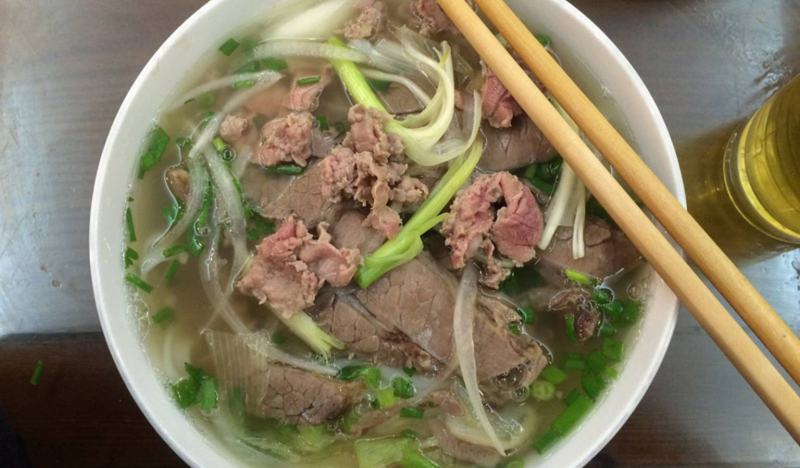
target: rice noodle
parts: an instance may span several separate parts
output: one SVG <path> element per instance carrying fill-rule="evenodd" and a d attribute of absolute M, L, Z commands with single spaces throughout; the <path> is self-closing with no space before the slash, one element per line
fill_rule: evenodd
<path fill-rule="evenodd" d="M 476 268 L 470 263 L 463 271 L 456 298 L 453 319 L 453 334 L 456 354 L 471 410 L 486 433 L 492 445 L 501 456 L 505 456 L 505 450 L 489 420 L 483 404 L 478 384 L 473 332 L 478 288 L 478 276 Z"/>
<path fill-rule="evenodd" d="M 430 96 L 414 82 L 408 78 L 404 76 L 389 73 L 378 70 L 364 68 L 360 71 L 368 78 L 392 82 L 400 84 L 409 90 L 422 104 L 427 105 L 431 100 Z"/>
<path fill-rule="evenodd" d="M 207 82 L 189 91 L 174 101 L 172 105 L 167 108 L 167 112 L 173 110 L 183 105 L 189 101 L 209 92 L 218 90 L 224 88 L 231 88 L 235 83 L 245 81 L 251 81 L 254 83 L 260 83 L 267 79 L 271 79 L 276 73 L 272 71 L 260 71 L 262 72 L 244 73 L 231 75 Z"/>

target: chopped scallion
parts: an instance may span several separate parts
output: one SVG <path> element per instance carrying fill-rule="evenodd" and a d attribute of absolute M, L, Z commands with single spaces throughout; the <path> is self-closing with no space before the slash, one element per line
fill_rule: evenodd
<path fill-rule="evenodd" d="M 138 252 L 130 247 L 127 247 L 124 253 L 124 261 L 126 268 L 132 266 L 135 261 L 139 258 Z"/>
<path fill-rule="evenodd" d="M 328 122 L 326 117 L 322 115 L 317 115 L 315 118 L 318 124 L 319 129 L 322 131 L 326 131 L 329 127 Z"/>
<path fill-rule="evenodd" d="M 378 389 L 375 393 L 378 408 L 383 409 L 388 408 L 392 406 L 396 403 L 396 397 L 395 399 L 394 389 L 390 387 Z"/>
<path fill-rule="evenodd" d="M 535 440 L 533 446 L 540 454 L 543 453 L 561 438 L 568 434 L 590 410 L 592 405 L 592 400 L 584 395 L 577 393 L 574 399 L 560 415 L 554 420 L 549 429 Z"/>
<path fill-rule="evenodd" d="M 152 315 L 151 319 L 153 323 L 157 324 L 163 327 L 174 319 L 174 310 L 169 307 L 164 307 L 159 309 L 156 313 Z"/>
<path fill-rule="evenodd" d="M 577 337 L 575 327 L 575 314 L 569 313 L 564 315 L 566 334 L 568 339 L 573 342 L 577 341 Z"/>
<path fill-rule="evenodd" d="M 567 406 L 571 404 L 575 401 L 581 396 L 581 392 L 577 389 L 573 389 L 564 397 L 563 401 Z"/>
<path fill-rule="evenodd" d="M 588 275 L 585 274 L 570 268 L 565 268 L 564 271 L 565 276 L 570 280 L 579 284 L 589 286 L 593 286 L 596 282 L 596 280 Z"/>
<path fill-rule="evenodd" d="M 125 281 L 130 284 L 143 291 L 149 294 L 153 290 L 153 286 L 148 283 L 138 276 L 132 273 L 128 273 L 125 277 Z"/>
<path fill-rule="evenodd" d="M 590 353 L 587 357 L 586 361 L 589 369 L 597 373 L 601 373 L 606 367 L 608 362 L 603 352 L 599 350 L 597 350 Z"/>
<path fill-rule="evenodd" d="M 228 148 L 228 145 L 221 137 L 217 136 L 212 140 L 212 144 L 217 152 L 221 152 Z"/>
<path fill-rule="evenodd" d="M 536 34 L 536 37 L 538 41 L 539 41 L 541 45 L 546 47 L 552 44 L 552 40 L 551 39 L 548 35 L 539 33 L 541 34 Z"/>
<path fill-rule="evenodd" d="M 298 175 L 303 173 L 305 169 L 304 167 L 294 164 L 278 164 L 280 165 L 268 166 L 266 169 L 268 172 L 276 174 L 285 175 Z"/>
<path fill-rule="evenodd" d="M 187 247 L 183 244 L 178 244 L 167 248 L 163 250 L 162 255 L 167 258 L 177 255 L 181 253 L 187 252 Z"/>
<path fill-rule="evenodd" d="M 226 56 L 229 56 L 239 47 L 240 43 L 236 40 L 232 38 L 228 38 L 219 48 L 219 51 Z"/>
<path fill-rule="evenodd" d="M 522 327 L 519 321 L 514 321 L 508 323 L 507 327 L 510 332 L 515 335 L 521 335 L 522 333 Z"/>
<path fill-rule="evenodd" d="M 592 372 L 587 371 L 583 373 L 581 380 L 581 385 L 586 394 L 594 400 L 598 398 L 607 385 L 605 379 L 599 375 Z"/>
<path fill-rule="evenodd" d="M 538 401 L 548 401 L 552 399 L 555 394 L 555 385 L 549 381 L 543 380 L 537 380 L 531 385 L 530 389 L 530 393 L 533 398 Z"/>
<path fill-rule="evenodd" d="M 280 331 L 276 331 L 272 334 L 271 338 L 272 342 L 277 345 L 280 345 L 286 342 L 286 336 L 282 333 Z"/>
<path fill-rule="evenodd" d="M 126 208 L 125 218 L 126 216 L 126 223 L 128 239 L 129 242 L 133 242 L 136 241 L 136 234 L 132 214 L 130 206 Z"/>
<path fill-rule="evenodd" d="M 543 379 L 556 385 L 563 383 L 567 378 L 567 374 L 562 370 L 554 365 L 551 364 L 544 368 L 541 373 L 540 377 Z"/>
<path fill-rule="evenodd" d="M 160 161 L 169 143 L 170 139 L 167 133 L 160 126 L 154 126 L 148 136 L 148 143 L 140 157 L 140 161 L 138 174 L 138 178 L 141 179 L 144 177 L 145 173 L 157 165 Z"/>
<path fill-rule="evenodd" d="M 180 137 L 176 138 L 175 142 L 178 147 L 179 148 L 184 151 L 191 148 L 192 142 L 191 138 L 181 136 L 183 137 Z"/>
<path fill-rule="evenodd" d="M 615 335 L 617 330 L 610 320 L 606 319 L 603 319 L 598 331 L 599 336 L 604 337 L 611 337 Z"/>
<path fill-rule="evenodd" d="M 373 366 L 361 365 L 344 366 L 339 372 L 338 376 L 341 380 L 350 381 L 360 377 L 366 382 L 367 386 L 374 389 L 378 387 L 381 379 L 380 370 Z"/>
<path fill-rule="evenodd" d="M 403 457 L 399 464 L 403 468 L 439 468 L 439 464 L 430 459 L 418 450 L 410 447 L 403 451 Z"/>
<path fill-rule="evenodd" d="M 405 418 L 422 419 L 424 416 L 424 410 L 419 408 L 409 407 L 404 407 L 399 411 L 400 416 Z"/>
<path fill-rule="evenodd" d="M 38 385 L 42 377 L 43 372 L 44 368 L 43 360 L 38 360 L 35 366 L 32 374 L 30 380 L 30 384 L 34 386 Z"/>
<path fill-rule="evenodd" d="M 165 273 L 164 277 L 167 282 L 167 283 L 171 283 L 175 276 L 177 272 L 177 270 L 180 264 L 177 260 L 173 260 L 169 265 Z"/>
<path fill-rule="evenodd" d="M 614 300 L 614 294 L 612 290 L 604 286 L 599 286 L 593 290 L 592 297 L 595 303 L 600 304 L 608 304 Z"/>
<path fill-rule="evenodd" d="M 368 83 L 373 90 L 377 92 L 384 92 L 388 90 L 391 84 L 390 81 L 371 79 L 367 79 Z"/>
<path fill-rule="evenodd" d="M 610 338 L 606 338 L 603 340 L 602 351 L 603 355 L 611 362 L 620 362 L 622 359 L 624 351 L 624 345 L 622 341 L 616 339 Z"/>
<path fill-rule="evenodd" d="M 315 76 L 309 76 L 301 78 L 295 81 L 298 86 L 307 86 L 315 84 L 320 82 L 322 78 L 318 75 Z"/>
<path fill-rule="evenodd" d="M 516 310 L 522 319 L 524 324 L 531 325 L 535 322 L 536 316 L 535 312 L 532 308 L 528 307 L 518 307 Z"/>
<path fill-rule="evenodd" d="M 237 80 L 232 84 L 232 88 L 235 89 L 242 89 L 249 88 L 253 86 L 254 86 L 255 82 L 254 80 Z"/>
<path fill-rule="evenodd" d="M 401 377 L 395 377 L 392 381 L 392 386 L 395 396 L 406 399 L 413 397 L 415 393 L 415 389 L 413 383 L 409 380 L 405 378 Z"/>
<path fill-rule="evenodd" d="M 410 377 L 412 377 L 416 374 L 417 370 L 415 367 L 411 366 L 412 367 L 403 367 L 403 371 Z"/>

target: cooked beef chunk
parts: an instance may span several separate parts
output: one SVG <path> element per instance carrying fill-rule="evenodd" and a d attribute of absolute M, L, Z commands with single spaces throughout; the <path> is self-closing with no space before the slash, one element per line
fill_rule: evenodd
<path fill-rule="evenodd" d="M 382 245 L 386 238 L 380 231 L 364 227 L 364 215 L 356 211 L 353 210 L 343 213 L 338 222 L 332 226 L 331 234 L 332 236 L 332 243 L 338 247 L 343 248 L 358 249 L 364 256 L 372 252 Z"/>
<path fill-rule="evenodd" d="M 366 311 L 387 329 L 405 336 L 441 363 L 449 363 L 452 357 L 452 323 L 457 285 L 455 277 L 432 258 L 429 253 L 424 252 L 415 259 L 391 271 L 367 289 L 355 292 L 361 311 Z M 474 331 L 478 377 L 487 394 L 496 402 L 509 397 L 520 388 L 530 384 L 548 361 L 542 349 L 529 335 L 513 335 L 508 328 L 509 323 L 520 320 L 516 311 L 503 301 L 481 293 Z M 333 243 L 339 247 L 355 249 L 369 253 L 382 243 L 382 235 L 371 229 L 363 226 L 361 213 L 351 211 L 342 216 L 342 220 L 333 229 Z"/>
<path fill-rule="evenodd" d="M 283 106 L 293 112 L 314 112 L 318 108 L 320 96 L 330 81 L 329 70 L 323 70 L 320 74 L 319 70 L 313 70 L 307 73 L 301 73 L 295 72 L 291 87 L 288 93 L 283 100 Z M 320 81 L 316 83 L 304 85 L 298 84 L 298 80 L 305 77 L 320 75 Z"/>
<path fill-rule="evenodd" d="M 271 365 L 266 371 L 252 376 L 248 379 L 246 389 L 248 412 L 258 416 L 274 418 L 291 423 L 319 424 L 339 416 L 361 399 L 365 391 L 361 381 L 346 382 L 290 367 L 279 365 Z"/>
<path fill-rule="evenodd" d="M 555 294 L 550 300 L 548 306 L 548 311 L 555 312 L 562 314 L 574 314 L 575 319 L 574 323 L 576 336 L 579 341 L 584 341 L 594 336 L 596 330 L 601 318 L 601 314 L 597 309 L 591 297 L 591 293 L 581 288 L 572 288 L 563 290 Z"/>
<path fill-rule="evenodd" d="M 528 117 L 521 117 L 513 120 L 511 127 L 507 129 L 498 129 L 486 124 L 482 125 L 482 130 L 486 138 L 486 147 L 482 158 L 479 164 L 480 168 L 491 171 L 514 170 L 536 162 L 543 162 L 551 160 L 556 154 L 552 146 L 535 124 Z"/>
<path fill-rule="evenodd" d="M 511 122 L 514 117 L 523 113 L 522 109 L 505 87 L 493 71 L 487 67 L 484 67 L 485 80 L 481 88 L 482 108 L 482 112 L 492 127 L 499 128 L 506 128 L 511 127 Z"/>
<path fill-rule="evenodd" d="M 360 105 L 355 105 L 348 110 L 348 121 L 350 125 L 350 130 L 343 143 L 345 146 L 349 146 L 356 152 L 370 152 L 378 162 L 386 162 L 392 157 L 397 158 L 402 156 L 404 147 L 401 140 L 397 136 L 383 132 L 383 123 L 386 117 L 377 110 Z"/>
<path fill-rule="evenodd" d="M 348 116 L 351 126 L 348 134 L 341 145 L 333 149 L 329 155 L 322 160 L 322 194 L 326 198 L 338 203 L 344 198 L 353 199 L 362 205 L 371 207 L 372 212 L 365 222 L 384 233 L 388 237 L 393 238 L 400 230 L 401 219 L 395 208 L 400 209 L 418 204 L 428 195 L 428 188 L 421 181 L 404 175 L 408 166 L 402 162 L 402 144 L 395 136 L 386 134 L 381 128 L 383 116 L 374 110 L 358 105 L 350 109 Z"/>
<path fill-rule="evenodd" d="M 397 85 L 390 85 L 387 89 L 379 94 L 388 111 L 392 114 L 399 115 L 417 113 L 424 109 L 424 104 L 420 102 L 414 94 L 409 91 L 406 87 Z M 416 83 L 425 89 L 427 81 Z"/>
<path fill-rule="evenodd" d="M 323 131 L 318 128 L 313 128 L 311 134 L 311 154 L 315 157 L 322 158 L 331 152 L 335 144 L 335 135 L 329 131 Z"/>
<path fill-rule="evenodd" d="M 487 268 L 480 280 L 489 287 L 497 288 L 510 272 L 512 267 L 494 258 L 495 249 L 518 266 L 532 259 L 535 255 L 535 245 L 540 239 L 543 226 L 543 216 L 530 190 L 514 176 L 506 171 L 479 176 L 469 187 L 460 191 L 453 202 L 450 213 L 444 223 L 442 231 L 446 238 L 446 243 L 451 249 L 451 261 L 454 268 L 463 268 L 468 260 L 480 256 Z M 494 208 L 502 199 L 506 205 L 498 209 Z"/>
<path fill-rule="evenodd" d="M 428 424 L 439 444 L 439 446 L 445 454 L 462 461 L 484 467 L 493 467 L 497 465 L 502 458 L 495 449 L 469 443 L 461 440 L 452 435 L 447 429 L 443 422 L 436 419 L 431 419 Z"/>
<path fill-rule="evenodd" d="M 383 2 L 374 0 L 363 0 L 360 5 L 360 14 L 345 25 L 344 36 L 348 39 L 365 39 L 373 36 L 382 30 L 385 22 L 386 7 Z"/>
<path fill-rule="evenodd" d="M 263 166 L 270 166 L 282 163 L 294 163 L 305 167 L 311 155 L 311 133 L 314 120 L 313 116 L 307 112 L 296 112 L 283 117 L 272 120 L 264 125 L 261 131 L 261 141 L 253 156 L 254 162 Z"/>
<path fill-rule="evenodd" d="M 250 122 L 246 117 L 234 114 L 231 114 L 226 116 L 221 124 L 219 132 L 221 138 L 230 143 L 236 142 L 243 137 L 250 127 Z"/>
<path fill-rule="evenodd" d="M 415 259 L 391 271 L 367 289 L 357 291 L 356 296 L 366 309 L 385 325 L 401 332 L 441 362 L 449 362 L 452 357 L 452 319 L 457 285 L 454 277 L 424 252 Z M 486 382 L 533 362 L 535 370 L 545 358 L 542 349 L 527 335 L 513 335 L 508 329 L 509 319 L 518 320 L 515 311 L 499 301 L 489 299 L 482 295 L 476 315 L 475 334 L 477 371 L 479 381 Z M 528 385 L 536 376 L 531 374 L 518 382 L 520 386 Z"/>
<path fill-rule="evenodd" d="M 419 26 L 419 33 L 427 36 L 454 29 L 452 24 L 447 16 L 438 5 L 435 0 L 413 0 L 410 6 L 412 14 Z"/>
<path fill-rule="evenodd" d="M 431 393 L 428 399 L 429 401 L 440 408 L 446 414 L 454 416 L 462 416 L 464 413 L 464 409 L 461 404 L 451 390 L 438 390 Z"/>
<path fill-rule="evenodd" d="M 342 210 L 342 204 L 333 202 L 327 197 L 323 195 L 322 164 L 316 163 L 307 168 L 303 174 L 292 178 L 285 176 L 275 177 L 278 188 L 274 190 L 265 190 L 261 203 L 261 212 L 264 217 L 281 220 L 294 213 L 304 221 L 307 226 L 313 227 L 322 222 L 334 223 Z M 285 186 L 280 191 L 280 185 Z"/>
<path fill-rule="evenodd" d="M 399 332 L 390 330 L 369 314 L 358 301 L 348 295 L 333 295 L 324 301 L 315 319 L 323 329 L 346 344 L 348 352 L 392 367 L 404 367 L 412 366 L 421 371 L 429 373 L 441 365 L 423 349 L 409 341 L 408 337 Z"/>
<path fill-rule="evenodd" d="M 296 312 L 312 306 L 317 293 L 325 281 L 336 287 L 344 286 L 350 282 L 360 261 L 359 250 L 347 249 L 338 249 L 332 245 L 324 222 L 318 226 L 319 238 L 315 240 L 301 220 L 292 215 L 281 225 L 275 233 L 263 239 L 257 248 L 256 256 L 239 282 L 238 286 L 242 293 L 256 297 L 261 304 L 268 303 L 270 307 L 287 318 Z"/>
<path fill-rule="evenodd" d="M 166 181 L 171 192 L 178 201 L 185 203 L 189 197 L 190 189 L 190 177 L 188 171 L 179 166 L 168 169 L 166 176 Z"/>
<path fill-rule="evenodd" d="M 563 269 L 570 268 L 597 278 L 603 278 L 618 272 L 623 269 L 629 269 L 635 266 L 641 261 L 641 257 L 633 245 L 619 229 L 611 226 L 604 220 L 593 217 L 587 217 L 584 233 L 585 247 L 585 256 L 580 259 L 574 259 L 572 253 L 572 227 L 559 227 L 550 247 L 546 250 L 540 253 L 540 259 L 537 265 L 539 271 L 545 279 L 554 284 L 560 285 L 564 283 Z"/>

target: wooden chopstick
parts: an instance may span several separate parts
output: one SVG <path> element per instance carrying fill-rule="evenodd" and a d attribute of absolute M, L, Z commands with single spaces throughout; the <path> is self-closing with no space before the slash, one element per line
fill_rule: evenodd
<path fill-rule="evenodd" d="M 541 130 L 595 197 L 603 206 L 640 252 L 676 294 L 796 441 L 800 442 L 800 397 L 712 293 L 677 251 L 591 151 L 581 138 L 570 127 L 505 48 L 464 0 L 437 0 L 440 6 L 534 122 Z M 500 0 L 476 0 L 488 17 L 497 13 L 493 7 L 504 2 Z M 510 29 L 506 23 L 504 35 L 510 42 L 515 34 L 523 34 L 519 27 L 530 33 L 519 21 L 516 27 Z M 552 77 L 541 76 L 540 72 L 550 73 L 548 69 L 534 71 L 545 84 L 552 83 Z M 572 101 L 572 109 L 567 109 L 574 118 L 581 112 Z M 625 169 L 631 179 L 637 176 L 637 167 Z M 659 198 L 641 197 L 644 202 L 660 202 Z M 603 150 L 604 155 L 611 161 L 615 157 Z M 601 141 L 605 136 L 595 133 L 596 140 Z M 604 145 L 605 149 L 615 151 L 616 147 Z M 523 54 L 526 49 L 514 49 Z"/>
<path fill-rule="evenodd" d="M 689 256 L 693 260 L 797 383 L 800 383 L 800 339 L 696 221 L 669 191 L 632 148 L 537 40 L 503 0 L 476 0 L 481 9 L 527 65 L 537 76 L 589 138 Z"/>

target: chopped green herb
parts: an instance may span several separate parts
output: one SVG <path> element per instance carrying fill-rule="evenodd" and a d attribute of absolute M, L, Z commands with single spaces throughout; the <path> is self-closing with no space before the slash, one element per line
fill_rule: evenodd
<path fill-rule="evenodd" d="M 598 350 L 592 352 L 587 356 L 586 361 L 589 369 L 595 372 L 599 373 L 603 371 L 607 366 L 608 362 L 603 352 Z"/>
<path fill-rule="evenodd" d="M 389 81 L 373 79 L 367 79 L 368 83 L 373 90 L 377 92 L 384 92 L 388 90 L 392 82 Z"/>
<path fill-rule="evenodd" d="M 519 321 L 515 321 L 513 322 L 509 322 L 507 326 L 508 329 L 512 334 L 517 335 L 521 335 L 522 333 L 522 326 Z"/>
<path fill-rule="evenodd" d="M 389 387 L 379 389 L 375 392 L 376 402 L 378 408 L 383 409 L 388 408 L 394 405 L 396 401 L 393 388 Z"/>
<path fill-rule="evenodd" d="M 174 319 L 174 310 L 169 307 L 163 307 L 156 312 L 151 318 L 153 323 L 163 326 L 167 325 L 170 322 Z"/>
<path fill-rule="evenodd" d="M 524 293 L 539 285 L 543 284 L 544 280 L 533 264 L 529 264 L 521 267 L 513 269 L 509 277 L 500 285 L 500 290 L 506 294 L 513 297 Z"/>
<path fill-rule="evenodd" d="M 535 311 L 529 307 L 518 307 L 516 310 L 522 319 L 523 323 L 527 325 L 531 325 L 535 323 L 536 317 Z"/>
<path fill-rule="evenodd" d="M 257 72 L 266 70 L 281 71 L 287 68 L 288 64 L 284 59 L 267 57 L 267 58 L 254 60 L 247 63 L 235 71 L 236 74 Z"/>
<path fill-rule="evenodd" d="M 315 75 L 317 76 L 309 76 L 301 78 L 295 81 L 298 86 L 307 86 L 315 84 L 320 82 L 321 78 L 319 75 Z"/>
<path fill-rule="evenodd" d="M 563 401 L 566 405 L 570 405 L 571 404 L 575 401 L 581 396 L 581 392 L 577 389 L 573 389 L 564 397 Z"/>
<path fill-rule="evenodd" d="M 392 386 L 395 396 L 406 399 L 413 397 L 415 393 L 415 389 L 413 383 L 409 380 L 403 377 L 395 377 L 392 381 Z"/>
<path fill-rule="evenodd" d="M 582 273 L 570 268 L 565 268 L 564 271 L 565 276 L 570 280 L 581 285 L 592 286 L 596 283 L 596 280 L 588 275 Z"/>
<path fill-rule="evenodd" d="M 129 205 L 126 209 L 125 218 L 126 216 L 126 223 L 128 239 L 129 242 L 136 242 L 136 235 L 131 209 Z"/>
<path fill-rule="evenodd" d="M 582 370 L 586 368 L 586 363 L 584 359 L 579 355 L 576 354 L 572 355 L 571 354 L 563 364 L 564 370 Z"/>
<path fill-rule="evenodd" d="M 544 181 L 551 183 L 555 183 L 562 171 L 563 159 L 559 155 L 550 161 L 540 164 L 537 172 L 537 176 Z"/>
<path fill-rule="evenodd" d="M 145 173 L 157 165 L 160 161 L 166 149 L 170 139 L 167 133 L 160 126 L 154 126 L 148 136 L 148 143 L 140 157 L 140 161 L 138 174 L 138 178 L 142 179 Z"/>
<path fill-rule="evenodd" d="M 552 40 L 551 39 L 548 35 L 539 33 L 541 34 L 536 34 L 536 37 L 542 46 L 548 46 L 552 44 Z"/>
<path fill-rule="evenodd" d="M 326 117 L 322 115 L 318 115 L 315 117 L 318 124 L 319 129 L 322 131 L 326 131 L 329 127 L 328 122 Z"/>
<path fill-rule="evenodd" d="M 613 302 L 602 304 L 598 304 L 598 308 L 604 313 L 607 318 L 614 322 L 618 322 L 621 321 L 623 313 L 623 306 L 621 302 L 617 300 L 611 301 Z"/>
<path fill-rule="evenodd" d="M 583 373 L 581 380 L 581 385 L 586 394 L 594 400 L 597 399 L 605 388 L 607 384 L 604 378 L 599 375 L 592 372 L 587 371 Z"/>
<path fill-rule="evenodd" d="M 277 345 L 280 345 L 286 342 L 286 336 L 282 333 L 280 331 L 276 331 L 272 334 L 271 338 L 272 342 Z"/>
<path fill-rule="evenodd" d="M 410 447 L 403 451 L 403 457 L 400 462 L 401 468 L 439 468 L 440 465 L 427 457 L 418 450 Z"/>
<path fill-rule="evenodd" d="M 641 303 L 636 302 L 632 301 L 623 301 L 622 304 L 622 313 L 620 319 L 623 324 L 628 325 L 635 323 L 638 319 L 641 314 Z"/>
<path fill-rule="evenodd" d="M 162 255 L 166 258 L 168 258 L 182 253 L 187 252 L 187 247 L 183 244 L 178 244 L 167 248 L 163 249 Z"/>
<path fill-rule="evenodd" d="M 537 380 L 531 385 L 530 389 L 530 393 L 533 398 L 538 401 L 548 401 L 552 399 L 555 394 L 556 389 L 554 384 L 548 381 L 544 380 Z"/>
<path fill-rule="evenodd" d="M 607 287 L 603 286 L 598 286 L 593 290 L 592 297 L 595 303 L 600 304 L 608 304 L 614 300 L 614 294 L 612 290 Z"/>
<path fill-rule="evenodd" d="M 567 374 L 562 370 L 554 365 L 551 364 L 543 369 L 540 375 L 541 378 L 556 385 L 563 383 L 567 378 Z"/>
<path fill-rule="evenodd" d="M 272 221 L 265 219 L 256 213 L 254 216 L 248 217 L 247 224 L 246 237 L 248 241 L 259 241 L 265 237 L 275 232 L 275 225 Z"/>
<path fill-rule="evenodd" d="M 207 92 L 202 94 L 196 98 L 196 102 L 203 108 L 211 108 L 215 103 L 215 95 L 211 92 Z M 194 100 L 190 100 L 189 103 Z"/>
<path fill-rule="evenodd" d="M 207 233 L 208 219 L 210 215 L 210 211 L 213 200 L 213 191 L 210 182 L 204 196 L 203 201 L 196 219 L 191 228 L 187 233 L 187 240 L 186 244 L 188 252 L 195 256 L 200 255 L 205 246 L 203 239 Z"/>
<path fill-rule="evenodd" d="M 611 322 L 611 321 L 607 319 L 603 319 L 598 331 L 599 336 L 604 337 L 611 337 L 615 335 L 617 331 L 615 326 Z"/>
<path fill-rule="evenodd" d="M 335 121 L 333 125 L 339 135 L 343 134 L 347 132 L 349 128 L 347 122 L 343 121 Z"/>
<path fill-rule="evenodd" d="M 216 381 L 213 377 L 208 377 L 203 379 L 200 386 L 198 396 L 200 408 L 204 411 L 209 411 L 217 407 L 219 397 L 217 387 Z"/>
<path fill-rule="evenodd" d="M 153 286 L 148 283 L 138 276 L 132 273 L 128 273 L 125 277 L 125 281 L 130 284 L 143 291 L 149 294 L 153 290 Z"/>
<path fill-rule="evenodd" d="M 622 341 L 616 339 L 610 338 L 604 338 L 602 346 L 602 353 L 609 361 L 614 362 L 620 362 L 622 359 L 624 351 L 624 345 Z"/>
<path fill-rule="evenodd" d="M 38 385 L 41 379 L 44 369 L 44 365 L 42 360 L 37 360 L 37 361 L 30 379 L 30 384 L 34 386 Z"/>
<path fill-rule="evenodd" d="M 565 328 L 567 337 L 570 341 L 574 342 L 577 341 L 577 337 L 575 327 L 575 314 L 569 313 L 564 315 Z"/>
<path fill-rule="evenodd" d="M 181 136 L 183 137 L 180 137 L 176 138 L 175 142 L 178 148 L 184 151 L 191 148 L 192 144 L 192 142 L 191 138 Z"/>
<path fill-rule="evenodd" d="M 254 80 L 237 80 L 232 84 L 232 88 L 235 89 L 242 89 L 249 88 L 253 86 L 254 86 L 255 82 Z"/>
<path fill-rule="evenodd" d="M 196 404 L 204 411 L 209 411 L 217 407 L 219 397 L 216 380 L 201 369 L 186 362 L 184 366 L 188 376 L 180 380 L 172 386 L 173 395 L 180 408 L 187 408 Z"/>
<path fill-rule="evenodd" d="M 529 179 L 529 181 L 535 188 L 548 195 L 552 195 L 555 190 L 555 185 L 544 181 L 538 178 Z"/>
<path fill-rule="evenodd" d="M 375 389 L 379 386 L 381 378 L 380 371 L 379 369 L 373 366 L 365 365 L 354 365 L 350 366 L 346 366 L 341 369 L 338 376 L 341 380 L 350 381 L 360 377 L 367 383 L 368 387 Z"/>
<path fill-rule="evenodd" d="M 279 164 L 272 166 L 267 166 L 266 169 L 269 173 L 284 175 L 298 175 L 304 173 L 305 168 L 296 164 Z"/>
<path fill-rule="evenodd" d="M 401 417 L 417 419 L 422 419 L 424 416 L 424 410 L 419 408 L 409 407 L 403 407 L 399 413 Z"/>
<path fill-rule="evenodd" d="M 219 51 L 226 56 L 229 56 L 239 47 L 240 43 L 233 38 L 229 38 L 219 47 Z"/>
<path fill-rule="evenodd" d="M 130 267 L 139 257 L 138 252 L 130 247 L 127 247 L 124 253 L 124 260 L 126 268 Z"/>
<path fill-rule="evenodd" d="M 568 434 L 589 411 L 592 405 L 592 400 L 581 394 L 577 394 L 574 399 L 560 415 L 554 420 L 549 429 L 535 440 L 533 446 L 540 454 L 543 453 L 561 438 Z"/>
<path fill-rule="evenodd" d="M 190 407 L 196 402 L 199 386 L 192 378 L 184 378 L 172 385 L 171 389 L 172 389 L 173 396 L 179 407 L 183 409 Z"/>
<path fill-rule="evenodd" d="M 212 140 L 212 144 L 217 152 L 220 153 L 230 146 L 220 137 L 218 136 Z"/>
<path fill-rule="evenodd" d="M 415 367 L 411 366 L 412 367 L 403 367 L 403 371 L 410 377 L 412 377 L 417 373 L 417 369 Z"/>
<path fill-rule="evenodd" d="M 607 380 L 613 380 L 617 378 L 618 376 L 618 372 L 615 367 L 611 366 L 607 366 L 604 370 L 602 374 L 606 379 Z"/>
<path fill-rule="evenodd" d="M 177 200 L 173 199 L 173 202 L 168 206 L 164 208 L 162 212 L 167 222 L 168 226 L 172 226 L 181 216 L 183 212 L 183 205 Z"/>
<path fill-rule="evenodd" d="M 164 276 L 165 280 L 169 283 L 171 283 L 175 276 L 177 272 L 178 266 L 179 268 L 179 263 L 177 260 L 173 260 L 169 265 L 166 271 Z"/>

